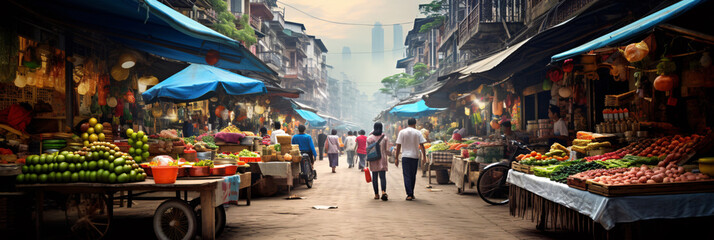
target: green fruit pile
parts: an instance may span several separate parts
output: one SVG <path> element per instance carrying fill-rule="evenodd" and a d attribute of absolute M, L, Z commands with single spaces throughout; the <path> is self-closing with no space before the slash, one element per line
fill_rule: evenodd
<path fill-rule="evenodd" d="M 105 140 L 105 135 L 103 132 L 103 125 L 99 123 L 96 118 L 90 118 L 87 123 L 83 123 L 80 127 L 81 131 L 81 137 L 84 142 L 83 143 L 85 147 L 90 145 L 92 143 L 97 142 L 101 142 Z"/>
<path fill-rule="evenodd" d="M 22 168 L 23 174 L 18 175 L 16 179 L 18 183 L 55 183 L 78 182 L 120 183 L 144 181 L 147 175 L 141 167 L 126 153 L 121 152 L 118 147 L 113 144 L 105 142 L 94 142 L 83 148 L 79 151 L 73 152 L 64 151 L 60 153 L 36 155 L 32 155 L 26 158 L 26 164 Z"/>
<path fill-rule="evenodd" d="M 128 154 L 133 157 L 134 160 L 139 163 L 147 161 L 150 155 L 149 151 L 148 136 L 142 131 L 134 132 L 133 129 L 127 129 L 126 133 L 128 138 L 128 143 L 130 147 Z"/>

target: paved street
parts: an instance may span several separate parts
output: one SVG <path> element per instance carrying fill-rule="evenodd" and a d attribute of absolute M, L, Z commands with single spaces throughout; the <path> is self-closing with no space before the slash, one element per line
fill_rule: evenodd
<path fill-rule="evenodd" d="M 433 189 L 442 189 L 441 193 L 427 191 L 427 178 L 421 178 L 421 172 L 418 173 L 415 201 L 406 201 L 401 170 L 391 165 L 387 177 L 389 201 L 374 200 L 372 185 L 365 182 L 364 174 L 356 169 L 348 169 L 343 155 L 336 173 L 331 173 L 327 160 L 317 162 L 318 177 L 312 189 L 308 189 L 303 185 L 297 186 L 292 193 L 307 198 L 302 200 L 285 200 L 286 193 L 276 197 L 255 199 L 250 206 L 232 207 L 228 209 L 228 227 L 220 239 L 233 239 L 241 237 L 251 239 L 318 239 L 377 238 L 458 239 L 476 238 L 495 239 L 545 239 L 563 236 L 542 233 L 535 230 L 535 224 L 529 221 L 509 216 L 507 206 L 489 206 L 474 194 L 458 195 L 454 185 L 438 185 L 433 181 Z M 311 209 L 316 205 L 335 205 L 338 209 L 322 210 Z"/>

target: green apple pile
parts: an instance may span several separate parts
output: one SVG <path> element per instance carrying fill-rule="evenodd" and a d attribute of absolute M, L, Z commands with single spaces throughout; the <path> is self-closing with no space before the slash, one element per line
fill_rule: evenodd
<path fill-rule="evenodd" d="M 60 153 L 36 155 L 32 155 L 26 158 L 26 163 L 22 168 L 22 174 L 18 175 L 16 179 L 18 183 L 56 183 L 79 182 L 116 183 L 120 183 L 144 181 L 147 175 L 141 167 L 126 153 L 121 152 L 118 147 L 113 144 L 105 142 L 94 142 L 83 148 L 79 151 L 73 152 L 64 151 Z"/>
<path fill-rule="evenodd" d="M 83 141 L 85 147 L 90 145 L 90 144 L 98 141 L 102 143 L 105 139 L 105 135 L 103 131 L 104 126 L 98 122 L 97 118 L 90 118 L 87 123 L 80 124 L 81 137 Z"/>
<path fill-rule="evenodd" d="M 149 151 L 148 136 L 142 131 L 138 131 L 136 132 L 132 129 L 127 129 L 126 133 L 128 138 L 128 143 L 130 147 L 129 152 L 128 150 L 129 155 L 133 157 L 134 161 L 140 163 L 148 160 L 150 155 Z"/>

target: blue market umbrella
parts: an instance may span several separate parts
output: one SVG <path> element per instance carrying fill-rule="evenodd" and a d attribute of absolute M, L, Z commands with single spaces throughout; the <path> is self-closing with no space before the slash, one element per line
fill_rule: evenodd
<path fill-rule="evenodd" d="M 429 116 L 437 112 L 446 109 L 444 108 L 433 108 L 426 106 L 424 99 L 414 103 L 397 106 L 388 112 L 394 115 L 400 117 L 411 117 L 418 118 L 422 117 Z"/>
<path fill-rule="evenodd" d="M 229 95 L 263 94 L 267 92 L 265 84 L 261 81 L 245 77 L 235 73 L 208 65 L 198 64 L 191 64 L 191 65 L 156 85 L 142 94 L 142 97 L 145 103 L 149 104 L 160 100 L 174 102 L 188 102 L 208 99 L 215 96 L 217 92 L 223 92 Z"/>

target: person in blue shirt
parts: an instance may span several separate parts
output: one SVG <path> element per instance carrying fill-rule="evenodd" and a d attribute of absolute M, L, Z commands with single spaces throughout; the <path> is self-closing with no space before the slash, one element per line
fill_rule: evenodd
<path fill-rule="evenodd" d="M 299 145 L 299 149 L 301 153 L 307 153 L 309 156 L 312 164 L 314 161 L 314 156 L 317 155 L 315 149 L 312 137 L 309 135 L 305 133 L 306 127 L 303 125 L 299 125 L 298 128 L 299 134 L 294 135 L 292 138 L 291 143 Z"/>

